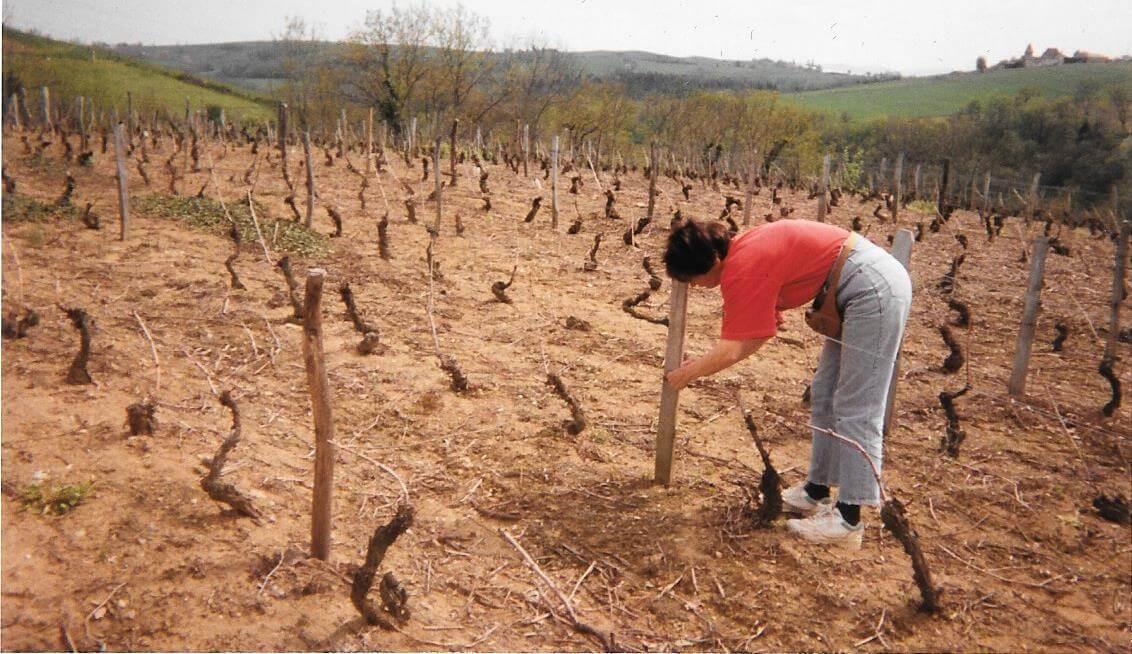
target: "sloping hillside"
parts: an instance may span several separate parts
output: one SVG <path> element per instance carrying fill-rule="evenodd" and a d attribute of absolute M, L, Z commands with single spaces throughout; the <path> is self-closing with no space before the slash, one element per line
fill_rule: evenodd
<path fill-rule="evenodd" d="M 92 99 L 98 107 L 115 106 L 125 108 L 127 92 L 132 92 L 135 109 L 139 111 L 161 110 L 182 111 L 187 100 L 192 107 L 223 107 L 231 120 L 249 119 L 260 120 L 272 115 L 269 101 L 253 93 L 228 87 L 222 84 L 128 59 L 104 49 L 73 45 L 5 28 L 3 32 L 3 65 L 5 98 L 17 89 L 8 87 L 20 84 L 30 90 L 45 86 L 60 97 L 84 97 Z"/>
<path fill-rule="evenodd" d="M 984 102 L 996 97 L 1012 96 L 1022 89 L 1032 89 L 1041 95 L 1051 97 L 1072 95 L 1085 86 L 1100 89 L 1114 85 L 1132 86 L 1132 62 L 1069 64 L 1036 68 L 994 70 L 983 73 L 960 73 L 924 78 L 910 78 L 873 84 L 866 87 L 859 86 L 811 91 L 785 95 L 785 99 L 811 109 L 846 115 L 856 120 L 889 116 L 912 117 L 947 115 L 961 110 L 973 101 Z"/>

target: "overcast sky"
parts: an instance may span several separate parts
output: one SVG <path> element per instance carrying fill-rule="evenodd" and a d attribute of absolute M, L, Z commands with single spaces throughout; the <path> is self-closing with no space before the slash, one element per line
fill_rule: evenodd
<path fill-rule="evenodd" d="M 911 75 L 973 69 L 976 56 L 985 55 L 990 63 L 1020 55 L 1028 42 L 1039 52 L 1052 45 L 1071 55 L 1076 48 L 1116 56 L 1132 53 L 1132 2 L 1128 0 L 949 0 L 945 2 L 912 0 L 470 0 L 462 4 L 490 20 L 493 38 L 501 44 L 534 36 L 566 50 L 641 50 L 678 56 L 694 55 L 730 59 L 768 58 L 821 64 L 826 70 L 897 71 Z M 113 43 L 186 44 L 272 39 L 283 31 L 285 16 L 299 16 L 316 26 L 322 38 L 340 40 L 361 24 L 368 9 L 391 7 L 387 0 L 3 0 L 4 23 L 59 38 Z M 453 5 L 446 0 L 430 0 L 430 4 Z"/>

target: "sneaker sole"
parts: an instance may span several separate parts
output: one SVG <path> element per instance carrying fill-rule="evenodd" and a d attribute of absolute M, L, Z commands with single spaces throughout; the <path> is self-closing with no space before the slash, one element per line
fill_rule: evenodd
<path fill-rule="evenodd" d="M 788 531 L 793 534 L 808 542 L 821 545 L 835 545 L 840 546 L 852 551 L 858 550 L 862 547 L 863 535 L 863 530 L 857 531 L 846 537 L 836 537 L 830 538 L 815 536 L 795 530 L 787 523 Z"/>

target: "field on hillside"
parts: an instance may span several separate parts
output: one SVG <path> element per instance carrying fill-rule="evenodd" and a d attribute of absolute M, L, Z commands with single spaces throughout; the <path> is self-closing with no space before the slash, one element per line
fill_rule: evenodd
<path fill-rule="evenodd" d="M 942 596 L 939 614 L 920 614 L 909 559 L 871 510 L 861 551 L 826 550 L 792 539 L 781 522 L 753 530 L 744 509 L 763 469 L 738 407 L 751 410 L 786 486 L 803 479 L 809 454 L 805 391 L 822 343 L 794 310 L 781 334 L 754 357 L 681 393 L 673 484 L 651 483 L 666 328 L 630 317 L 621 303 L 649 287 L 642 257 L 658 262 L 673 211 L 704 218 L 719 216 L 727 190 L 695 183 L 686 202 L 675 180 L 660 178 L 659 216 L 631 247 L 621 233 L 644 212 L 648 184 L 639 170 L 623 175 L 616 221 L 603 217 L 604 196 L 588 170 L 578 195 L 561 190 L 561 225 L 550 228 L 548 183 L 536 166 L 527 178 L 487 164 L 493 209 L 484 212 L 472 161 L 460 165 L 458 186 L 445 190 L 435 258 L 440 274 L 430 283 L 426 253 L 436 205 L 425 200 L 435 183 L 395 156 L 358 202 L 359 181 L 342 159 L 316 152 L 314 170 L 321 199 L 313 235 L 292 224 L 277 154 L 261 144 L 252 185 L 265 246 L 246 233 L 235 268 L 246 289 L 233 289 L 224 264 L 234 249 L 218 201 L 243 222 L 252 155 L 248 144 L 206 145 L 215 170 L 187 171 L 173 198 L 159 163 L 171 155 L 172 138 L 151 149 L 150 186 L 129 165 L 130 237 L 118 240 L 113 157 L 95 153 L 93 167 L 66 166 L 61 142 L 38 154 L 5 131 L 4 172 L 17 186 L 3 197 L 4 314 L 31 308 L 41 317 L 24 338 L 2 342 L 2 642 L 5 650 L 406 650 L 579 651 L 599 648 L 597 639 L 574 631 L 557 594 L 533 573 L 504 535 L 520 543 L 584 621 L 628 651 L 845 650 L 1126 651 L 1132 621 L 1130 528 L 1101 518 L 1091 504 L 1099 494 L 1129 496 L 1128 450 L 1132 411 L 1102 416 L 1110 387 L 1096 371 L 1107 332 L 1114 251 L 1110 239 L 1053 227 L 1068 255 L 1050 255 L 1026 398 L 1012 401 L 1006 391 L 1028 271 L 1028 245 L 1044 226 L 1010 217 L 1000 236 L 989 242 L 977 215 L 962 211 L 913 248 L 914 305 L 903 352 L 893 433 L 887 440 L 885 485 L 906 504 Z M 293 310 L 276 260 L 287 252 L 301 285 L 309 267 L 326 269 L 322 320 L 337 447 L 331 561 L 308 559 L 314 438 L 300 327 L 287 321 Z M 365 625 L 349 601 L 351 580 L 375 527 L 388 522 L 406 492 L 417 513 L 414 524 L 390 549 L 380 572 L 393 571 L 408 592 L 411 617 L 395 632 Z M 209 500 L 199 483 L 232 423 L 223 393 L 230 390 L 242 416 L 242 441 L 228 456 L 224 479 L 249 495 L 264 517 L 256 522 Z M 954 319 L 938 282 L 965 249 L 952 296 L 970 305 L 971 327 L 954 327 L 969 364 L 956 374 L 941 370 L 948 350 L 937 330 Z M 689 298 L 687 352 L 703 353 L 719 334 L 719 294 L 696 289 Z M 933 218 L 905 209 L 899 225 L 873 218 L 873 206 L 847 197 L 830 218 L 844 227 L 860 216 L 863 233 L 882 246 L 895 231 Z M 64 309 L 82 307 L 94 321 L 89 386 L 63 381 L 80 340 Z M 966 437 L 956 459 L 939 452 L 946 421 L 937 396 L 969 382 L 974 388 L 955 402 Z M 380 351 L 363 357 L 337 289 L 348 281 L 362 316 L 380 332 Z M 556 372 L 584 410 L 589 426 L 576 436 L 562 429 L 570 410 L 546 383 Z M 147 396 L 157 403 L 154 435 L 129 436 L 125 408 Z M 78 209 L 57 209 L 68 170 L 75 177 L 74 205 L 93 203 L 103 229 L 85 228 Z M 470 390 L 455 394 L 435 355 L 434 339 L 468 376 Z M 787 188 L 781 205 L 812 219 L 817 201 Z M 667 314 L 668 280 L 639 308 L 652 316 Z M 753 223 L 779 214 L 766 189 L 754 198 Z M 378 220 L 388 211 L 389 260 L 378 257 Z M 1120 343 L 1117 371 L 1127 389 L 1132 345 Z M 326 205 L 343 215 L 343 237 L 333 238 Z M 508 305 L 490 290 L 514 271 Z M 1058 322 L 1069 328 L 1064 351 L 1050 351 Z M 412 189 L 419 222 L 407 221 L 403 201 Z M 535 196 L 544 204 L 531 223 L 523 220 Z M 596 270 L 584 265 L 599 233 Z M 291 175 L 301 181 L 296 150 L 291 149 Z"/>
<path fill-rule="evenodd" d="M 1046 98 L 1073 95 L 1081 84 L 1094 82 L 1102 88 L 1113 85 L 1132 86 L 1132 62 L 1077 64 L 1035 68 L 991 70 L 981 74 L 963 73 L 926 78 L 912 78 L 866 85 L 783 94 L 782 98 L 808 109 L 848 116 L 855 119 L 866 119 L 886 117 L 917 117 L 949 115 L 962 110 L 972 101 L 983 103 L 995 98 L 1011 97 L 1023 89 L 1033 89 Z"/>
<path fill-rule="evenodd" d="M 125 112 L 127 92 L 132 92 L 135 112 L 151 111 L 159 108 L 183 106 L 186 100 L 195 108 L 213 106 L 225 108 L 228 120 L 238 121 L 242 119 L 260 121 L 275 115 L 267 100 L 259 100 L 248 92 L 224 91 L 218 83 L 208 83 L 218 88 L 206 88 L 178 78 L 176 74 L 154 66 L 123 59 L 101 49 L 78 46 L 20 33 L 5 29 L 3 41 L 3 74 L 16 76 L 27 88 L 29 111 L 34 112 L 39 105 L 38 95 L 40 87 L 45 86 L 69 99 L 81 96 L 92 99 L 98 107 Z"/>

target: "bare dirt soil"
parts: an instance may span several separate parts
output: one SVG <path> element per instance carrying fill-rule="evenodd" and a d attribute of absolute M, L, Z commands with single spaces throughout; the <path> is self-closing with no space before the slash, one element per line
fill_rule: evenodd
<path fill-rule="evenodd" d="M 915 302 L 903 352 L 894 429 L 886 445 L 886 487 L 906 504 L 942 596 L 938 615 L 921 614 L 908 558 L 871 510 L 861 551 L 826 550 L 791 538 L 780 519 L 771 529 L 753 530 L 743 509 L 763 470 L 735 399 L 752 411 L 786 486 L 803 479 L 810 447 L 803 396 L 822 342 L 794 311 L 781 334 L 753 358 L 681 393 L 673 484 L 651 483 L 666 328 L 628 316 L 620 304 L 648 287 L 642 257 L 659 258 L 673 210 L 704 218 L 719 216 L 726 194 L 696 182 L 687 202 L 673 179 L 661 178 L 657 219 L 631 248 L 620 238 L 628 223 L 644 214 L 648 184 L 640 170 L 623 175 L 616 221 L 603 217 L 605 197 L 587 168 L 579 195 L 562 192 L 559 231 L 550 229 L 550 187 L 536 167 L 528 178 L 489 164 L 493 210 L 484 213 L 472 162 L 461 164 L 458 187 L 445 191 L 433 295 L 437 340 L 470 379 L 469 392 L 455 394 L 437 362 L 429 320 L 426 248 L 436 205 L 425 200 L 434 183 L 399 160 L 367 192 L 367 212 L 357 205 L 358 177 L 316 152 L 314 167 L 322 199 L 342 211 L 345 232 L 324 255 L 290 257 L 301 286 L 310 266 L 327 269 L 322 313 L 337 444 L 330 563 L 308 559 L 315 440 L 298 325 L 291 324 L 276 232 L 265 234 L 271 262 L 252 238 L 234 266 L 247 290 L 232 290 L 225 264 L 232 240 L 135 208 L 127 241 L 118 240 L 113 156 L 96 152 L 93 168 L 64 163 L 60 142 L 38 157 L 6 134 L 3 164 L 20 197 L 56 202 L 68 167 L 76 179 L 75 204 L 93 201 L 105 227 L 93 231 L 73 217 L 27 220 L 7 210 L 3 225 L 4 313 L 31 306 L 41 318 L 24 339 L 3 341 L 2 648 L 10 650 L 419 650 L 574 651 L 601 648 L 598 639 L 572 630 L 558 596 L 535 575 L 502 532 L 523 546 L 586 622 L 625 650 L 1128 650 L 1132 613 L 1132 541 L 1128 527 L 1101 518 L 1091 503 L 1100 493 L 1129 495 L 1128 442 L 1132 427 L 1128 404 L 1106 419 L 1109 384 L 1096 372 L 1107 333 L 1113 242 L 1068 228 L 1059 234 L 1071 255 L 1050 255 L 1025 399 L 1011 400 L 1006 392 L 1028 270 L 1021 257 L 1044 225 L 1010 218 L 1000 237 L 989 243 L 978 216 L 962 211 L 912 249 Z M 397 632 L 364 625 L 349 599 L 350 580 L 375 527 L 390 521 L 402 494 L 401 479 L 416 510 L 415 524 L 390 550 L 379 572 L 393 571 L 408 591 L 411 617 Z M 210 500 L 198 485 L 232 421 L 217 394 L 230 389 L 243 415 L 243 440 L 229 455 L 223 479 L 249 495 L 263 516 L 260 524 Z M 208 157 L 229 206 L 245 195 L 250 148 L 211 144 L 200 173 L 187 172 L 177 191 L 190 197 L 209 181 Z M 961 247 L 957 234 L 970 240 L 953 295 L 971 307 L 971 329 L 953 327 L 970 365 L 951 375 L 941 369 L 948 350 L 937 329 L 952 317 L 938 283 Z M 703 353 L 719 334 L 719 294 L 694 289 L 689 304 L 688 353 Z M 874 204 L 847 197 L 829 219 L 847 227 L 857 215 L 874 243 L 932 217 L 904 209 L 899 226 L 872 218 Z M 82 306 L 94 320 L 89 386 L 64 383 L 80 337 L 62 309 Z M 269 219 L 289 217 L 277 153 L 265 164 L 262 145 L 255 193 Z M 973 390 L 955 401 L 966 436 L 955 459 L 939 452 L 946 422 L 937 394 L 962 388 L 969 376 Z M 78 506 L 58 516 L 25 503 L 29 487 L 48 489 L 92 482 Z M 348 281 L 364 319 L 379 328 L 382 351 L 365 357 L 337 294 Z M 174 147 L 166 137 L 148 167 L 150 187 L 129 163 L 131 196 L 168 194 L 164 162 Z M 155 434 L 131 437 L 125 425 L 126 407 L 148 396 L 157 402 Z M 563 430 L 570 409 L 545 381 L 552 371 L 578 400 L 589 425 L 577 436 Z M 390 261 L 378 257 L 377 221 L 385 211 L 382 190 L 389 200 Z M 811 219 L 817 202 L 786 188 L 782 204 Z M 666 316 L 669 283 L 637 308 L 648 315 Z M 779 213 L 765 188 L 755 199 L 752 224 Z M 418 224 L 406 223 L 401 180 L 416 189 Z M 1127 389 L 1132 348 L 1122 342 L 1117 371 Z M 490 291 L 518 267 L 505 304 Z M 1050 351 L 1059 320 L 1070 333 L 1063 352 Z M 597 233 L 604 234 L 594 271 L 583 266 Z M 334 226 L 320 205 L 315 229 L 329 235 Z M 522 220 L 539 194 L 544 205 L 530 224 Z M 588 332 L 566 327 L 570 317 L 590 323 Z M 580 215 L 581 233 L 565 234 Z"/>

